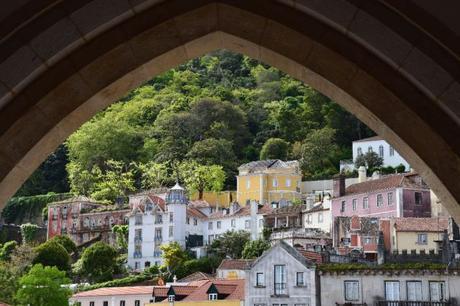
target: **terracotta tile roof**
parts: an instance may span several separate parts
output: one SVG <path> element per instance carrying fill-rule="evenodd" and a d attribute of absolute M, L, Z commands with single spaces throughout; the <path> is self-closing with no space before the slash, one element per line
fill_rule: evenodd
<path fill-rule="evenodd" d="M 175 284 L 171 285 L 175 293 L 178 295 L 186 296 L 180 300 L 183 301 L 203 301 L 208 300 L 208 289 L 214 284 L 219 294 L 224 295 L 226 300 L 231 300 L 235 299 L 240 300 L 244 300 L 244 280 L 201 280 L 199 281 L 193 281 L 186 285 L 181 285 Z M 153 289 L 153 295 L 158 298 L 164 298 L 163 303 L 167 303 L 167 294 L 170 288 L 166 286 L 155 286 Z"/>
<path fill-rule="evenodd" d="M 207 216 L 199 210 L 195 208 L 191 207 L 187 207 L 186 212 L 187 215 L 198 218 L 203 219 L 207 218 Z"/>
<path fill-rule="evenodd" d="M 308 210 L 304 210 L 304 213 L 309 213 L 321 211 L 329 210 L 329 208 L 324 208 L 322 203 L 317 205 L 316 205 L 312 207 L 312 208 Z"/>
<path fill-rule="evenodd" d="M 223 259 L 221 263 L 217 269 L 222 270 L 246 270 L 250 268 L 250 266 L 254 260 L 248 259 Z"/>
<path fill-rule="evenodd" d="M 155 194 L 148 194 L 148 197 L 153 204 L 158 205 L 164 212 L 166 207 L 165 206 L 166 204 L 164 199 L 159 196 Z"/>
<path fill-rule="evenodd" d="M 358 194 L 374 192 L 375 191 L 392 189 L 400 187 L 413 188 L 418 188 L 429 189 L 422 183 L 420 184 L 415 182 L 414 178 L 419 176 L 418 174 L 408 173 L 403 174 L 396 174 L 388 175 L 384 176 L 379 179 L 370 179 L 364 182 L 353 184 L 346 188 L 345 195 Z"/>
<path fill-rule="evenodd" d="M 271 215 L 284 215 L 299 214 L 301 213 L 304 206 L 300 205 L 289 205 L 291 206 L 287 206 L 279 208 L 272 209 Z"/>
<path fill-rule="evenodd" d="M 177 282 L 188 283 L 193 281 L 204 280 L 213 280 L 214 278 L 214 276 L 213 275 L 201 272 L 195 272 L 191 274 L 177 281 Z"/>
<path fill-rule="evenodd" d="M 394 218 L 394 224 L 396 231 L 403 232 L 403 231 L 410 232 L 441 232 L 448 229 L 448 218 Z"/>
<path fill-rule="evenodd" d="M 9 306 L 11 305 L 1 302 L 0 301 L 0 306 Z"/>
<path fill-rule="evenodd" d="M 100 288 L 88 291 L 81 292 L 77 293 L 72 296 L 74 298 L 103 296 L 126 295 L 151 295 L 153 286 L 132 286 L 128 287 L 114 287 Z"/>
<path fill-rule="evenodd" d="M 250 206 L 244 206 L 232 214 L 226 214 L 224 215 L 222 211 L 214 212 L 207 218 L 212 219 L 233 218 L 238 217 L 245 216 L 249 216 L 250 214 Z M 267 204 L 263 205 L 259 205 L 258 212 L 258 214 L 265 214 L 269 213 L 273 210 L 271 206 Z"/>
<path fill-rule="evenodd" d="M 191 200 L 188 205 L 190 206 L 188 207 L 201 208 L 206 208 L 213 207 L 217 206 L 215 204 L 211 204 L 204 200 Z"/>

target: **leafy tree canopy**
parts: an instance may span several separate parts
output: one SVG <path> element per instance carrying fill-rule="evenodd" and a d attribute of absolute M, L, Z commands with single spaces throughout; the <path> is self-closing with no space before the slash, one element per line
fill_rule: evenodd
<path fill-rule="evenodd" d="M 267 240 L 261 239 L 256 239 L 258 240 L 249 241 L 245 244 L 242 253 L 242 258 L 247 259 L 252 259 L 257 258 L 262 255 L 262 253 L 270 248 L 270 244 Z"/>
<path fill-rule="evenodd" d="M 49 241 L 53 241 L 56 242 L 64 247 L 69 254 L 76 253 L 77 251 L 77 247 L 76 245 L 71 238 L 65 235 L 58 235 L 60 236 L 56 236 L 49 240 Z"/>
<path fill-rule="evenodd" d="M 65 275 L 67 274 L 63 271 L 60 271 L 55 267 L 42 266 L 41 264 L 37 264 L 32 267 L 28 273 L 20 278 L 19 283 L 20 286 L 15 297 L 19 304 L 20 305 L 49 306 L 68 306 L 68 299 L 72 293 L 70 289 L 62 286 L 71 282 Z"/>
<path fill-rule="evenodd" d="M 65 248 L 61 244 L 56 241 L 50 240 L 42 244 L 37 247 L 36 250 L 37 255 L 33 261 L 34 264 L 41 264 L 44 266 L 53 266 L 57 267 L 61 271 L 70 271 L 70 257 L 68 253 Z"/>
<path fill-rule="evenodd" d="M 381 157 L 376 153 L 372 151 L 369 151 L 364 154 L 357 156 L 355 160 L 355 167 L 358 168 L 362 166 L 367 167 L 368 171 L 372 171 L 375 169 L 380 168 L 383 164 L 383 158 Z"/>
<path fill-rule="evenodd" d="M 212 242 L 210 251 L 215 253 L 222 258 L 229 258 L 236 259 L 241 258 L 243 250 L 245 245 L 250 239 L 250 234 L 245 231 L 242 230 L 238 231 L 228 231 L 223 234 L 217 238 Z"/>
<path fill-rule="evenodd" d="M 261 160 L 272 159 L 277 159 L 286 160 L 288 155 L 289 147 L 289 143 L 286 141 L 280 138 L 269 138 L 262 147 L 260 154 L 260 158 Z"/>
<path fill-rule="evenodd" d="M 80 259 L 79 260 L 81 269 L 79 273 L 91 281 L 97 282 L 101 282 L 111 280 L 113 274 L 116 269 L 116 261 L 117 253 L 115 249 L 107 244 L 102 242 L 97 242 L 92 245 L 84 250 Z"/>

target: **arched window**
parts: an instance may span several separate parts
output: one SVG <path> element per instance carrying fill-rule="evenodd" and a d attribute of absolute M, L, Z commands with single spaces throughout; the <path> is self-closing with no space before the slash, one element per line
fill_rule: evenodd
<path fill-rule="evenodd" d="M 358 147 L 357 151 L 357 155 L 360 156 L 364 153 L 362 153 L 362 148 Z"/>
<path fill-rule="evenodd" d="M 368 149 L 369 154 L 371 152 L 373 152 L 373 150 L 372 146 L 369 146 Z"/>
<path fill-rule="evenodd" d="M 384 149 L 383 145 L 380 145 L 379 148 L 379 156 L 383 158 L 384 156 Z"/>
<path fill-rule="evenodd" d="M 394 156 L 394 149 L 391 145 L 389 148 L 389 154 L 390 156 Z"/>

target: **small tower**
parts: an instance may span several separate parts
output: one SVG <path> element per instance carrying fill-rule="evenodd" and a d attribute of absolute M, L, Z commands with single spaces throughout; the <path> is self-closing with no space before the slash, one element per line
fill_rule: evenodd
<path fill-rule="evenodd" d="M 177 241 L 184 249 L 186 240 L 185 233 L 186 215 L 188 199 L 187 198 L 185 189 L 181 187 L 177 182 L 168 192 L 166 196 L 166 202 L 168 215 L 166 220 L 163 221 L 169 225 L 165 234 L 167 238 L 166 241 L 170 242 Z"/>

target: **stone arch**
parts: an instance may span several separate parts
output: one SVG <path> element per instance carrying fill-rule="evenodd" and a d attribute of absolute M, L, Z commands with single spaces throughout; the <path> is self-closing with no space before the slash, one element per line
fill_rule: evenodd
<path fill-rule="evenodd" d="M 460 185 L 457 180 L 460 175 L 460 123 L 459 45 L 455 38 L 455 24 L 440 24 L 436 14 L 430 15 L 425 3 L 408 9 L 389 2 L 331 1 L 201 1 L 83 0 L 73 4 L 49 0 L 33 0 L 0 18 L 1 47 L 0 58 L 0 144 L 0 208 L 49 153 L 80 125 L 128 91 L 154 76 L 187 60 L 219 48 L 240 52 L 274 66 L 303 81 L 335 100 L 372 128 L 400 152 L 434 189 L 452 215 L 460 221 Z M 428 13 L 426 20 L 419 18 Z"/>

